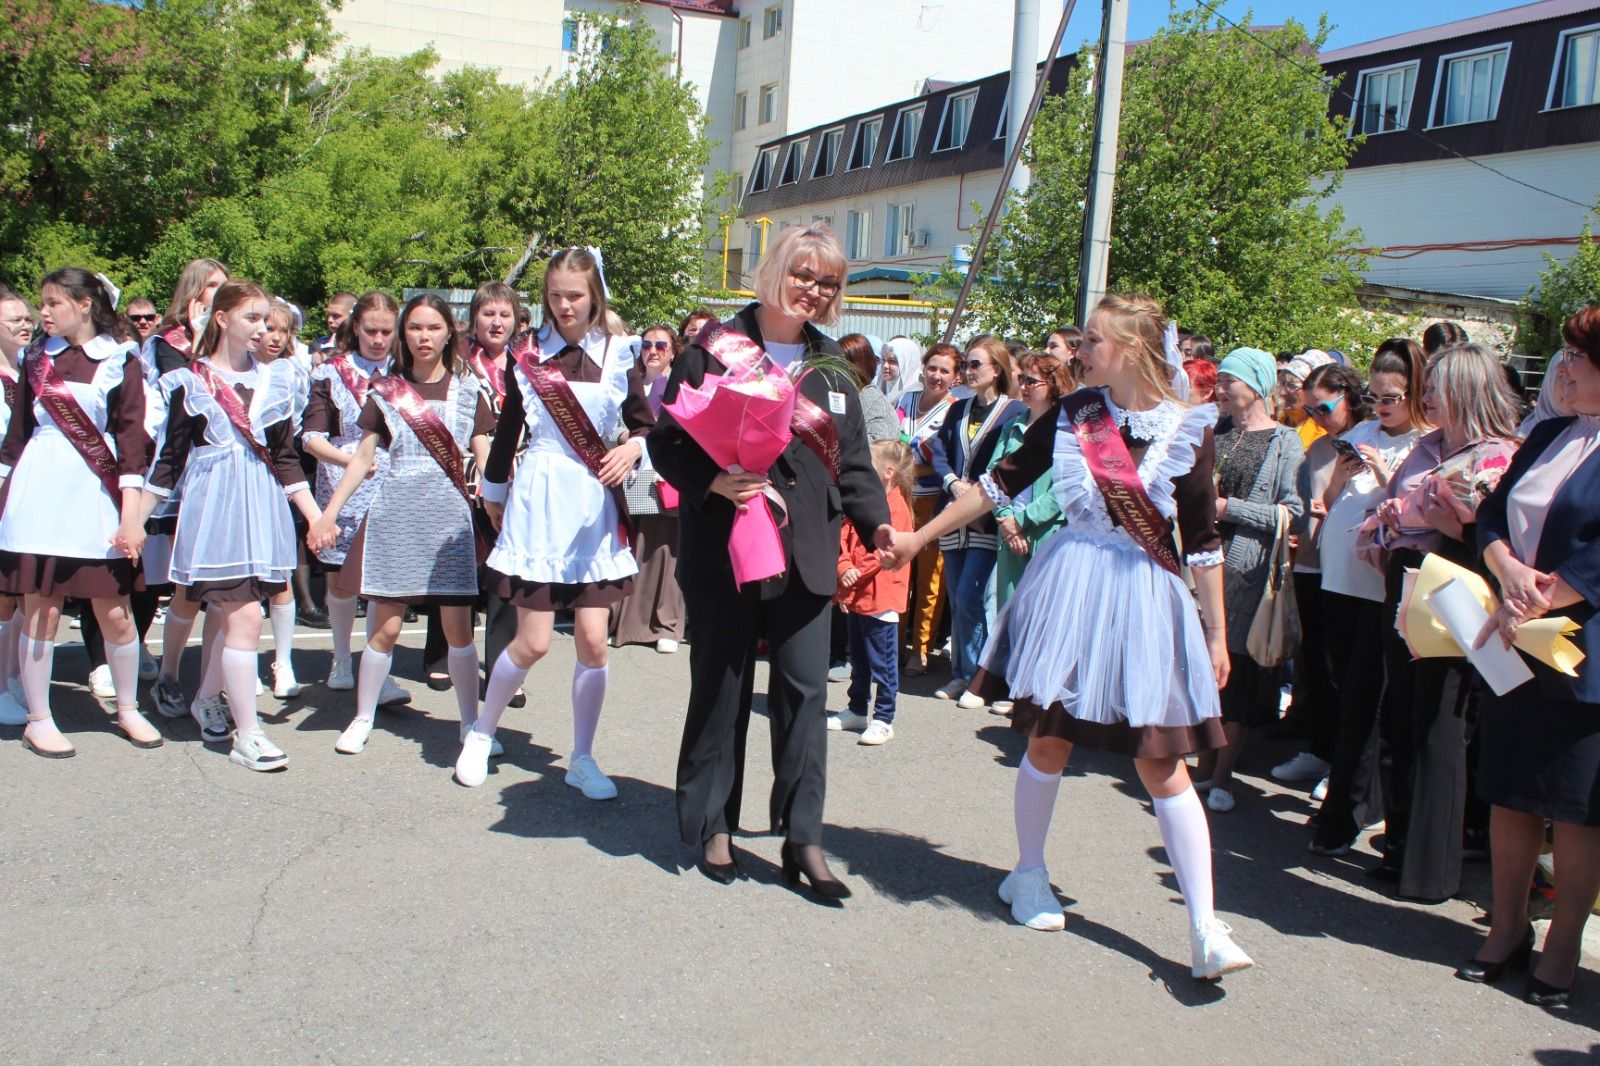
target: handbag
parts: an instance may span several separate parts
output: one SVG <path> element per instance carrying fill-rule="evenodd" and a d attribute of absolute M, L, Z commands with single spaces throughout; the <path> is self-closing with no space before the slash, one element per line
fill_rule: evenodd
<path fill-rule="evenodd" d="M 1291 657 L 1300 641 L 1300 628 L 1294 594 L 1290 550 L 1290 516 L 1286 507 L 1278 505 L 1274 540 L 1268 566 L 1267 581 L 1254 614 L 1247 638 L 1246 649 L 1252 660 L 1262 667 L 1276 667 Z"/>

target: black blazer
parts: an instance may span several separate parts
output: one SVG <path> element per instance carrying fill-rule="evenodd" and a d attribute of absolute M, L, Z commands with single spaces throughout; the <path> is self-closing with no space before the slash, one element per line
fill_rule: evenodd
<path fill-rule="evenodd" d="M 1535 674 L 1543 696 L 1600 704 L 1600 617 L 1595 609 L 1600 603 L 1600 452 L 1582 463 L 1556 492 L 1541 534 L 1535 559 L 1521 561 L 1544 573 L 1556 573 L 1584 598 L 1584 602 L 1551 612 L 1551 616 L 1571 617 L 1583 627 L 1572 639 L 1588 658 L 1578 667 L 1578 678 L 1570 678 L 1527 656 L 1523 657 Z M 1546 420 L 1535 427 L 1514 458 L 1495 491 L 1482 503 L 1476 516 L 1480 551 L 1497 541 L 1510 539 L 1507 511 L 1508 495 L 1522 477 L 1536 465 L 1553 440 L 1576 420 L 1571 417 Z"/>
<path fill-rule="evenodd" d="M 857 389 L 853 383 L 834 371 L 819 371 L 804 376 L 800 391 L 825 411 L 830 411 L 830 393 L 843 398 L 844 414 L 834 414 L 840 446 L 840 473 L 837 487 L 824 463 L 798 438 L 791 441 L 768 475 L 783 501 L 788 520 L 780 530 L 789 569 L 784 576 L 762 583 L 761 598 L 775 597 L 796 574 L 810 593 L 831 597 L 837 588 L 841 514 L 848 514 L 866 543 L 871 544 L 877 528 L 891 522 L 884 487 L 872 464 Z M 680 493 L 680 539 L 677 572 L 679 583 L 690 597 L 707 594 L 731 599 L 737 595 L 727 545 L 735 510 L 733 502 L 709 490 L 720 469 L 664 408 L 675 400 L 682 384 L 699 387 L 707 374 L 723 374 L 727 368 L 693 342 L 676 357 L 656 425 L 647 439 L 651 462 L 660 475 Z M 806 358 L 822 354 L 843 355 L 836 342 L 809 323 L 805 328 Z M 762 345 L 756 318 L 757 304 L 751 303 L 725 325 Z"/>

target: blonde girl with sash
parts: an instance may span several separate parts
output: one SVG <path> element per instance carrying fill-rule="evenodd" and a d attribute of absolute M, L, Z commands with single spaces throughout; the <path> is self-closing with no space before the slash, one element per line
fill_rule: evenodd
<path fill-rule="evenodd" d="M 356 491 L 366 484 L 381 449 L 390 457 L 366 515 L 360 558 L 361 594 L 369 600 L 370 635 L 360 663 L 355 717 L 334 745 L 340 754 L 360 754 L 368 741 L 407 607 L 435 608 L 448 645 L 447 666 L 457 697 L 463 736 L 476 717 L 478 660 L 471 613 L 478 594 L 478 556 L 471 498 L 466 485 L 466 459 L 470 454 L 481 466 L 487 458 L 494 419 L 488 402 L 461 358 L 450 307 L 430 293 L 410 300 L 399 318 L 400 343 L 394 372 L 373 380 L 357 423 L 364 434 L 323 516 L 308 532 L 308 545 L 323 550 L 339 538 L 336 518 Z"/>
<path fill-rule="evenodd" d="M 456 768 L 457 781 L 472 788 L 483 783 L 498 719 L 534 664 L 548 652 L 557 609 L 573 609 L 577 657 L 572 682 L 574 738 L 565 781 L 593 800 L 614 799 L 617 789 L 591 756 L 608 680 L 608 609 L 628 594 L 639 568 L 629 546 L 618 488 L 644 455 L 642 435 L 655 423 L 639 369 L 639 337 L 614 334 L 607 321 L 607 294 L 597 249 L 567 248 L 550 259 L 544 279 L 544 326 L 513 345 L 513 365 L 481 488 L 490 519 L 500 531 L 487 565 L 499 594 L 518 609 L 518 632 L 492 667 L 481 714 L 467 735 Z M 527 450 L 511 479 L 513 463 L 526 430 Z"/>
<path fill-rule="evenodd" d="M 192 708 L 205 742 L 224 742 L 230 736 L 220 699 L 224 692 L 234 722 L 230 760 L 263 773 L 287 768 L 287 756 L 262 731 L 257 714 L 258 657 L 262 620 L 259 604 L 286 591 L 297 561 L 290 502 L 312 523 L 322 516 L 304 475 L 294 443 L 302 392 L 295 367 L 287 359 L 262 364 L 254 357 L 268 328 L 270 303 L 264 290 L 249 282 L 229 281 L 219 288 L 190 365 L 164 374 L 160 384 L 165 411 L 144 498 L 145 518 L 165 499 L 180 492 L 184 500 L 172 539 L 170 576 L 189 602 L 204 606 L 220 627 L 220 644 L 205 656 L 201 684 Z"/>
<path fill-rule="evenodd" d="M 1015 783 L 1014 816 L 1020 858 L 998 888 L 1017 922 L 1038 930 L 1060 930 L 1066 921 L 1044 863 L 1044 845 L 1063 769 L 1075 744 L 1131 755 L 1153 802 L 1159 830 L 1188 911 L 1193 977 L 1210 981 L 1253 964 L 1212 910 L 1211 844 L 1206 812 L 1188 777 L 1184 756 L 1224 744 L 1218 693 L 1229 673 L 1213 470 L 1214 405 L 1191 406 L 1179 397 L 1164 345 L 1166 323 L 1159 305 L 1148 297 L 1109 295 L 1089 319 L 1079 353 L 1085 387 L 1063 399 L 1056 414 L 1035 419 L 1021 444 L 921 531 L 895 535 L 893 554 L 904 565 L 929 541 L 1004 505 L 1048 473 L 1067 525 L 1041 544 L 996 623 L 973 685 L 983 697 L 1013 699 L 1013 726 L 1030 737 Z M 1197 588 L 1192 597 L 1181 575 L 1173 531 L 1177 531 Z"/>
<path fill-rule="evenodd" d="M 130 326 L 116 315 L 104 278 L 70 266 L 47 275 L 41 283 L 41 332 L 23 351 L 9 423 L 0 452 L 0 478 L 8 478 L 0 521 L 0 592 L 23 598 L 24 632 L 19 641 L 19 673 L 27 710 L 24 744 L 46 758 L 68 758 L 77 753 L 53 721 L 50 701 L 56 631 L 65 599 L 86 599 L 101 624 L 115 691 L 117 728 L 137 747 L 160 747 L 163 737 L 137 710 L 139 643 L 128 599 L 139 583 L 136 560 L 144 538 L 139 504 L 150 449 L 145 432 L 145 376 Z"/>

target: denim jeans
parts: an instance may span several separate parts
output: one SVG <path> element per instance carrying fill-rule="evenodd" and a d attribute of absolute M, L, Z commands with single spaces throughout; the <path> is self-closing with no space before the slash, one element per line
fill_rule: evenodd
<path fill-rule="evenodd" d="M 851 679 L 848 691 L 849 709 L 852 713 L 868 715 L 887 724 L 893 724 L 898 688 L 898 623 L 880 620 L 869 615 L 847 614 Z M 876 699 L 868 706 L 876 683 Z"/>
<path fill-rule="evenodd" d="M 970 681 L 978 669 L 979 660 L 988 636 L 987 603 L 989 581 L 996 563 L 996 551 L 979 548 L 945 550 L 945 575 L 950 597 L 952 627 L 952 673 L 954 678 Z"/>

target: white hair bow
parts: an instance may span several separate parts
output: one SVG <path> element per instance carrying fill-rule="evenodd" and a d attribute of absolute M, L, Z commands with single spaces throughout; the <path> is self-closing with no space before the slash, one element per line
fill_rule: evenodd
<path fill-rule="evenodd" d="M 596 267 L 602 286 L 602 292 L 608 304 L 612 300 L 604 269 L 604 259 L 601 249 L 595 246 L 570 246 L 562 251 L 571 252 L 582 250 L 587 251 L 595 261 Z"/>
<path fill-rule="evenodd" d="M 120 299 L 120 290 L 103 274 L 99 273 L 95 273 L 95 277 L 102 287 L 109 299 L 112 309 L 115 310 Z"/>
<path fill-rule="evenodd" d="M 1179 399 L 1187 401 L 1190 391 L 1190 382 L 1183 365 L 1183 359 L 1178 337 L 1178 328 L 1175 322 L 1169 320 L 1163 338 L 1163 342 L 1165 357 L 1171 371 L 1171 380 L 1172 386 Z"/>

